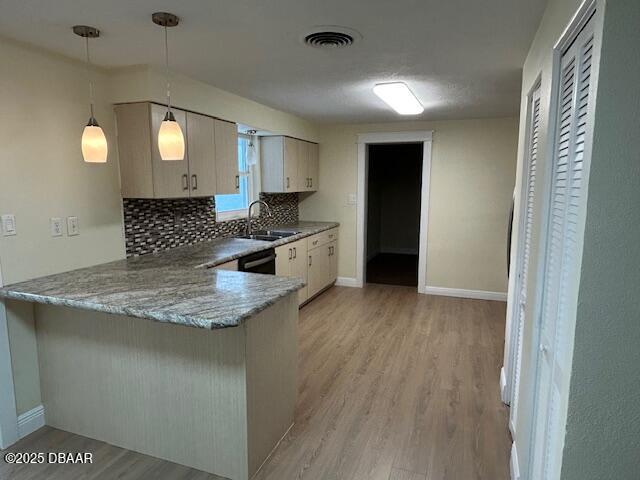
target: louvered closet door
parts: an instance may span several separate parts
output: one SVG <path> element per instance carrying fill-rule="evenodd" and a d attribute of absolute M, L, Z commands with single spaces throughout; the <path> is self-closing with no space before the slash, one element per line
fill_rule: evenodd
<path fill-rule="evenodd" d="M 575 316 L 579 278 L 581 239 L 583 232 L 586 198 L 584 178 L 585 147 L 592 142 L 587 136 L 592 121 L 589 106 L 593 98 L 594 85 L 591 79 L 591 63 L 593 51 L 593 18 L 588 23 L 562 58 L 560 88 L 555 139 L 549 225 L 547 239 L 546 267 L 544 279 L 542 313 L 540 332 L 535 432 L 532 479 L 559 479 L 566 413 Z"/>
<path fill-rule="evenodd" d="M 528 133 L 528 153 L 525 166 L 524 191 L 524 202 L 521 213 L 521 229 L 522 241 L 520 249 L 521 257 L 518 262 L 517 280 L 518 284 L 517 317 L 517 339 L 515 363 L 514 379 L 512 387 L 510 416 L 514 425 L 517 414 L 521 368 L 522 334 L 525 321 L 525 315 L 527 303 L 527 291 L 531 251 L 531 243 L 533 220 L 534 194 L 536 179 L 540 129 L 540 88 L 538 87 L 531 96 L 529 128 Z"/>

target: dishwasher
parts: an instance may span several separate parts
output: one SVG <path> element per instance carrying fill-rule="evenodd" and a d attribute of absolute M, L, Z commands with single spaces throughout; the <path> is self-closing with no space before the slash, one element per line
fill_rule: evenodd
<path fill-rule="evenodd" d="M 276 256 L 275 249 L 272 248 L 258 252 L 239 258 L 238 263 L 238 271 L 267 274 L 275 275 L 275 262 Z"/>

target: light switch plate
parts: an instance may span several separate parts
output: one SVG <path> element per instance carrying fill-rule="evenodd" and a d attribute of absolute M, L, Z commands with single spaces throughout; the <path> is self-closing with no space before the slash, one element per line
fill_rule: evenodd
<path fill-rule="evenodd" d="M 79 224 L 78 217 L 76 216 L 71 216 L 67 218 L 67 232 L 68 236 L 74 236 L 79 235 Z"/>
<path fill-rule="evenodd" d="M 16 227 L 15 216 L 12 214 L 6 214 L 1 216 L 2 227 L 2 231 L 4 236 L 9 236 L 16 235 Z"/>
<path fill-rule="evenodd" d="M 349 193 L 347 196 L 347 204 L 350 205 L 356 205 L 357 201 L 357 197 L 356 193 Z"/>
<path fill-rule="evenodd" d="M 62 218 L 58 217 L 51 217 L 50 220 L 50 224 L 51 236 L 54 237 L 59 237 L 63 235 L 63 223 Z"/>

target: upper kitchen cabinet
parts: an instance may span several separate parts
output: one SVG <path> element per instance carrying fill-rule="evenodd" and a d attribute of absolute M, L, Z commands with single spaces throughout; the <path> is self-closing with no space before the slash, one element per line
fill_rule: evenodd
<path fill-rule="evenodd" d="M 317 190 L 318 180 L 318 144 L 283 136 L 261 137 L 262 179 L 262 190 L 266 192 L 283 193 L 294 192 L 313 191 Z"/>
<path fill-rule="evenodd" d="M 216 194 L 217 176 L 216 154 L 214 134 L 214 125 L 215 119 L 204 115 L 188 112 L 187 114 L 187 146 L 189 169 L 189 184 L 191 197 L 206 196 L 212 196 Z"/>
<path fill-rule="evenodd" d="M 238 169 L 237 164 L 237 129 L 234 123 L 223 121 L 204 115 L 172 108 L 173 113 L 183 132 L 186 144 L 184 160 L 166 161 L 161 159 L 157 143 L 157 135 L 166 111 L 165 106 L 147 102 L 115 105 L 117 125 L 122 197 L 127 198 L 176 198 L 212 196 L 216 194 L 236 193 Z"/>
<path fill-rule="evenodd" d="M 319 179 L 319 145 L 316 143 L 307 142 L 308 146 L 307 169 L 307 174 L 309 182 L 309 186 L 307 187 L 307 191 L 315 191 L 318 189 Z"/>
<path fill-rule="evenodd" d="M 240 184 L 239 180 L 238 159 L 238 137 L 236 124 L 231 122 L 216 119 L 214 120 L 215 142 L 216 168 L 216 194 L 234 194 L 238 192 Z"/>

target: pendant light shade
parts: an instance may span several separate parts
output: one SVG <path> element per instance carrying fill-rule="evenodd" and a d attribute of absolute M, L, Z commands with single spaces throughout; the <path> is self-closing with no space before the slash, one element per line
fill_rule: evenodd
<path fill-rule="evenodd" d="M 171 161 L 184 159 L 185 149 L 184 135 L 180 126 L 176 120 L 172 112 L 167 112 L 160 127 L 158 137 L 158 146 L 162 160 Z"/>
<path fill-rule="evenodd" d="M 106 138 L 104 132 L 98 124 L 94 117 L 91 117 L 83 132 L 81 144 L 84 161 L 88 163 L 107 163 L 108 147 Z"/>
<path fill-rule="evenodd" d="M 87 74 L 89 82 L 90 118 L 83 132 L 81 142 L 81 147 L 83 158 L 86 163 L 106 163 L 108 154 L 108 146 L 105 134 L 94 117 L 93 83 L 91 78 L 89 48 L 89 38 L 98 38 L 100 34 L 99 30 L 93 27 L 82 25 L 77 25 L 73 27 L 73 32 L 77 35 L 85 39 Z"/>
<path fill-rule="evenodd" d="M 152 20 L 155 24 L 164 28 L 165 55 L 165 60 L 167 83 L 167 111 L 158 133 L 158 146 L 160 154 L 162 160 L 169 161 L 179 161 L 184 159 L 185 149 L 185 142 L 182 130 L 171 111 L 170 77 L 169 64 L 168 38 L 167 31 L 168 27 L 176 27 L 179 23 L 179 19 L 176 15 L 165 12 L 157 12 L 152 15 Z"/>

